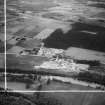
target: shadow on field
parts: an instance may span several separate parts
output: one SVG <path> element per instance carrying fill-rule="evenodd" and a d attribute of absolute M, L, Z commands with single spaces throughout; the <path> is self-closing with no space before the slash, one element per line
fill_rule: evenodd
<path fill-rule="evenodd" d="M 105 28 L 97 26 L 90 25 L 88 24 L 82 23 L 76 22 L 78 23 L 74 23 L 72 27 L 74 28 L 65 34 L 63 33 L 61 29 L 58 29 L 53 33 L 46 39 L 44 40 L 45 44 L 45 46 L 51 48 L 66 49 L 72 46 L 72 47 L 76 47 L 88 49 L 94 50 L 101 51 L 105 52 Z M 84 32 L 81 32 L 85 30 L 86 31 L 92 32 L 96 32 L 96 34 L 92 34 L 87 32 L 88 33 Z"/>

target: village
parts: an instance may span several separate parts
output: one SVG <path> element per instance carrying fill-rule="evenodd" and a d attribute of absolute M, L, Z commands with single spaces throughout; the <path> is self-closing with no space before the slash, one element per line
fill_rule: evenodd
<path fill-rule="evenodd" d="M 92 88 L 98 90 L 96 89 L 103 90 L 105 89 L 104 82 L 104 77 L 105 75 L 103 74 L 103 79 L 99 84 L 98 78 L 99 80 L 100 79 L 100 75 L 102 76 L 99 72 L 89 70 L 91 66 L 88 62 L 87 64 L 84 63 L 77 63 L 78 60 L 76 60 L 70 57 L 65 56 L 65 52 L 63 49 L 59 49 L 49 48 L 44 47 L 44 43 L 41 43 L 41 46 L 36 50 L 34 49 L 33 51 L 27 50 L 23 50 L 16 54 L 15 53 L 16 57 L 29 56 L 27 55 L 34 57 L 46 57 L 48 60 L 41 63 L 37 65 L 36 65 L 35 61 L 31 61 L 32 69 L 28 69 L 29 73 L 28 75 L 26 70 L 26 74 L 25 72 L 21 70 L 21 73 L 23 74 L 18 74 L 18 71 L 14 71 L 16 73 L 14 74 L 9 73 L 9 67 L 8 70 L 8 76 L 7 74 L 8 80 L 8 85 L 9 83 L 11 84 L 17 81 L 18 82 L 25 83 L 28 90 L 29 89 L 33 89 L 31 90 L 38 89 L 39 89 L 40 85 L 42 87 L 45 85 L 48 85 L 49 88 L 49 84 L 53 81 L 59 81 L 59 83 L 65 83 L 75 85 L 80 85 L 80 86 Z M 91 76 L 93 75 L 93 74 L 97 76 L 98 79 L 96 80 L 94 77 L 89 79 L 89 78 L 84 76 L 87 74 Z M 99 62 L 94 61 L 90 63 L 90 64 L 97 65 L 98 63 Z M 43 89 L 44 88 L 40 88 L 40 91 L 43 90 Z M 85 79 L 83 80 L 82 81 L 82 76 Z M 7 86 L 11 88 L 12 85 L 10 86 L 11 85 Z M 49 74 L 51 75 L 47 75 L 47 71 Z M 60 75 L 63 73 L 64 73 L 64 75 Z M 44 75 L 42 74 L 45 73 Z M 79 75 L 82 74 L 81 76 Z M 77 78 L 79 77 L 80 79 Z M 94 63 L 96 62 L 96 64 Z M 11 71 L 13 72 L 13 70 Z M 31 79 L 30 77 L 31 75 Z"/>

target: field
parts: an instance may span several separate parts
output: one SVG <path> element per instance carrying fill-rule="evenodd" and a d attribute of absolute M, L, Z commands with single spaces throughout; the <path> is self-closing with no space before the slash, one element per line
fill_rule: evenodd
<path fill-rule="evenodd" d="M 81 48 L 72 47 L 68 48 L 66 52 L 65 52 L 67 56 L 69 56 L 73 57 L 77 59 L 84 60 L 94 60 L 99 61 L 104 63 L 105 61 L 105 53 L 100 52 L 92 50 L 83 49 Z"/>
<path fill-rule="evenodd" d="M 10 105 L 15 103 L 15 105 L 25 105 L 23 104 L 28 105 L 78 105 L 76 104 L 81 105 L 104 105 L 105 101 L 104 97 L 105 95 L 104 93 L 76 93 L 62 92 L 64 93 L 58 92 L 54 93 L 50 92 L 46 93 L 45 92 L 39 93 L 17 93 L 13 92 L 15 93 L 1 93 L 0 96 L 0 103 L 3 105 L 7 104 Z"/>

